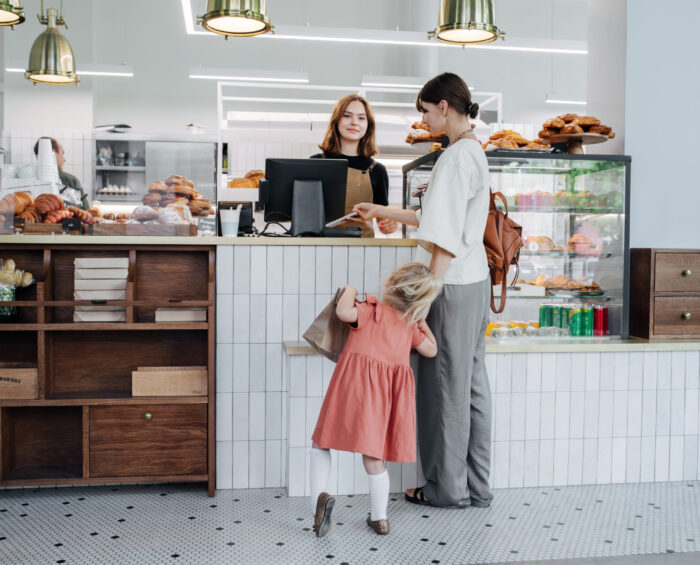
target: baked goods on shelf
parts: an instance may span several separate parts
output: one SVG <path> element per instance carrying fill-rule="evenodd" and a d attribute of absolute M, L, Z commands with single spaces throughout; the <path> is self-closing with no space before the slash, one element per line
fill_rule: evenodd
<path fill-rule="evenodd" d="M 525 240 L 525 246 L 529 251 L 536 252 L 546 252 L 555 250 L 556 246 L 553 240 L 547 236 L 541 235 L 539 236 L 528 236 Z"/>
<path fill-rule="evenodd" d="M 540 150 L 545 150 L 550 148 L 549 144 L 541 139 L 529 140 L 516 131 L 508 129 L 503 129 L 492 134 L 487 142 L 482 145 L 484 150 L 508 149 L 515 150 L 521 149 Z"/>
<path fill-rule="evenodd" d="M 591 116 L 581 116 L 577 114 L 566 114 L 551 119 L 544 122 L 541 130 L 538 135 L 545 140 L 552 136 L 560 134 L 573 134 L 596 133 L 608 136 L 610 138 L 614 138 L 615 134 L 610 126 L 602 125 L 598 118 Z"/>
<path fill-rule="evenodd" d="M 517 193 L 514 197 L 514 205 L 519 210 L 525 210 L 533 208 L 553 207 L 555 203 L 555 199 L 552 193 L 540 191 L 535 191 L 531 193 Z"/>
<path fill-rule="evenodd" d="M 44 216 L 43 223 L 50 224 L 55 224 L 59 223 L 64 219 L 73 217 L 73 213 L 69 210 L 64 208 L 62 209 L 50 211 Z"/>
<path fill-rule="evenodd" d="M 149 206 L 144 205 L 136 208 L 132 211 L 131 217 L 136 220 L 143 222 L 154 220 L 158 217 L 158 212 L 153 208 Z"/>
<path fill-rule="evenodd" d="M 251 170 L 242 177 L 232 179 L 227 183 L 227 188 L 254 189 L 259 188 L 259 181 L 265 178 L 265 173 L 261 170 Z"/>
<path fill-rule="evenodd" d="M 9 194 L 0 200 L 0 215 L 19 215 L 29 208 L 31 208 L 34 204 L 34 200 L 30 193 L 22 192 L 17 192 L 15 193 Z"/>
<path fill-rule="evenodd" d="M 549 278 L 544 275 L 541 275 L 530 281 L 522 279 L 518 279 L 518 284 L 525 284 L 544 287 L 548 290 L 565 290 L 586 292 L 597 291 L 601 290 L 599 285 L 593 281 L 587 284 L 583 278 L 578 280 L 567 278 L 562 275 L 557 275 L 551 278 Z"/>

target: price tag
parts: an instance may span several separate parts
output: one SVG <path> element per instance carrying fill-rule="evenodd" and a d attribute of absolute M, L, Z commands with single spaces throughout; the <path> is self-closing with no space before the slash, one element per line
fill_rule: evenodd
<path fill-rule="evenodd" d="M 78 218 L 64 218 L 61 223 L 61 227 L 63 232 L 80 231 L 81 227 L 81 220 Z"/>
<path fill-rule="evenodd" d="M 216 219 L 215 215 L 210 217 L 199 217 L 197 220 L 198 235 L 216 235 Z"/>
<path fill-rule="evenodd" d="M 15 233 L 19 233 L 23 231 L 26 223 L 24 218 L 16 217 L 14 217 L 14 221 L 13 228 Z"/>

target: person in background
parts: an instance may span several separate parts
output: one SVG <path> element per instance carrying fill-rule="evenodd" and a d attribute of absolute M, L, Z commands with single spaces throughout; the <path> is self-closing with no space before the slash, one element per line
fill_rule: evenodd
<path fill-rule="evenodd" d="M 357 292 L 352 286 L 346 286 L 336 306 L 337 317 L 350 325 L 349 337 L 339 358 L 321 408 L 313 435 L 310 459 L 310 479 L 311 501 L 315 514 L 313 530 L 319 538 L 326 535 L 331 528 L 331 514 L 336 500 L 327 491 L 331 467 L 331 449 L 362 453 L 364 468 L 368 474 L 371 510 L 366 523 L 379 535 L 389 534 L 387 511 L 390 482 L 384 461 L 413 462 L 416 455 L 415 430 L 414 378 L 409 363 L 410 349 L 415 348 L 422 356 L 434 357 L 437 352 L 434 336 L 424 320 L 430 305 L 442 288 L 442 283 L 424 264 L 408 262 L 392 274 L 385 284 L 381 302 L 367 294 L 365 302 L 356 302 Z"/>
<path fill-rule="evenodd" d="M 319 146 L 323 153 L 314 155 L 310 158 L 333 158 L 346 159 L 348 163 L 348 179 L 346 193 L 346 205 L 345 214 L 351 213 L 354 205 L 364 201 L 386 206 L 388 202 L 389 181 L 387 171 L 383 164 L 376 162 L 371 158 L 378 153 L 375 143 L 375 122 L 372 110 L 367 100 L 357 94 L 349 94 L 338 101 L 333 111 L 323 143 Z M 342 227 L 358 226 L 362 228 L 362 237 L 374 237 L 374 232 L 367 222 L 356 219 L 348 219 Z M 397 221 L 382 218 L 377 227 L 384 233 L 389 234 L 397 230 Z"/>
<path fill-rule="evenodd" d="M 363 203 L 354 207 L 363 218 L 388 216 L 410 225 L 419 226 L 414 238 L 420 246 L 415 259 L 429 266 L 433 274 L 444 281 L 443 289 L 431 308 L 427 320 L 437 339 L 438 355 L 433 359 L 419 358 L 417 373 L 417 424 L 421 463 L 426 482 L 423 486 L 406 491 L 406 498 L 410 503 L 446 507 L 488 507 L 493 497 L 489 485 L 491 434 L 491 398 L 485 362 L 485 333 L 489 320 L 490 278 L 483 238 L 490 202 L 489 174 L 486 156 L 472 129 L 471 120 L 478 116 L 478 104 L 473 102 L 467 84 L 454 73 L 443 73 L 428 81 L 421 89 L 415 104 L 432 133 L 447 131 L 450 143 L 435 164 L 422 203 L 422 211 L 382 209 L 373 204 Z"/>
<path fill-rule="evenodd" d="M 62 198 L 71 205 L 75 205 L 84 210 L 89 208 L 88 198 L 82 187 L 81 183 L 78 178 L 71 174 L 63 171 L 63 166 L 66 161 L 64 149 L 61 143 L 55 139 L 50 137 L 43 137 L 39 139 L 49 139 L 51 141 L 52 149 L 56 157 L 56 161 L 60 180 L 63 186 L 59 191 Z M 39 140 L 34 145 L 34 153 L 38 158 L 39 146 Z"/>

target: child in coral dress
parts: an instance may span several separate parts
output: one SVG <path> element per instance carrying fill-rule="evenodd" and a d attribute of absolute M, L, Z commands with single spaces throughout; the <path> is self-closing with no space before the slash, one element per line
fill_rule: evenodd
<path fill-rule="evenodd" d="M 385 285 L 381 302 L 368 293 L 365 302 L 356 302 L 357 290 L 347 285 L 337 304 L 336 313 L 341 320 L 350 324 L 350 334 L 338 361 L 325 397 L 312 438 L 310 470 L 311 501 L 315 510 L 314 532 L 320 537 L 327 534 L 331 526 L 331 513 L 336 500 L 326 492 L 331 466 L 330 449 L 362 453 L 364 466 L 369 478 L 371 510 L 366 523 L 379 534 L 389 534 L 389 525 L 386 514 L 389 492 L 389 478 L 384 461 L 413 462 L 416 458 L 414 377 L 409 364 L 409 355 L 412 348 L 428 358 L 438 354 L 435 339 L 425 321 L 430 305 L 441 291 L 442 283 L 421 263 L 408 263 L 392 274 Z"/>

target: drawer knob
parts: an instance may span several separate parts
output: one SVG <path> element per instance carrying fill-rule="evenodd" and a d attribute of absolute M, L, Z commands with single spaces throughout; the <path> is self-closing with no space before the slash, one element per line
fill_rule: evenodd
<path fill-rule="evenodd" d="M 147 413 L 144 414 L 144 419 L 147 421 L 151 421 L 152 419 L 152 414 L 147 412 Z"/>
<path fill-rule="evenodd" d="M 687 313 L 682 314 L 682 318 L 685 320 L 690 320 L 691 318 L 691 313 L 689 312 L 685 312 Z"/>
<path fill-rule="evenodd" d="M 692 271 L 689 269 L 684 269 L 686 270 L 682 271 L 682 276 L 687 277 L 691 276 L 692 275 Z"/>

